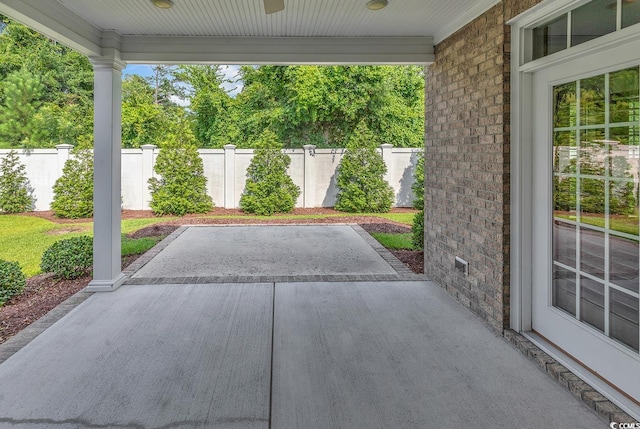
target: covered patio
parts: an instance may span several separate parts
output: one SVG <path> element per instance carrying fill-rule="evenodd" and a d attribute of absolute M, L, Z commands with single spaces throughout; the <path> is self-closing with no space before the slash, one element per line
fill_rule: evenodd
<path fill-rule="evenodd" d="M 115 292 L 95 295 L 0 366 L 2 413 L 8 423 L 35 425 L 154 427 L 204 426 L 237 427 L 418 427 L 465 425 L 484 427 L 599 426 L 585 404 L 611 422 L 640 418 L 638 331 L 638 275 L 633 273 L 631 289 L 616 284 L 609 252 L 602 258 L 603 274 L 581 273 L 581 264 L 561 264 L 578 311 L 571 314 L 557 306 L 553 296 L 558 262 L 554 260 L 552 162 L 554 86 L 598 75 L 608 83 L 625 67 L 634 72 L 622 123 L 631 138 L 639 127 L 640 94 L 634 89 L 640 75 L 638 4 L 621 0 L 606 2 L 579 0 L 413 0 L 378 2 L 382 9 L 370 10 L 365 0 L 285 0 L 283 11 L 267 14 L 261 0 L 172 0 L 170 8 L 159 8 L 150 0 L 0 0 L 0 12 L 88 56 L 95 67 L 94 277 L 87 292 Z M 170 278 L 122 272 L 120 264 L 121 72 L 127 63 L 308 64 L 421 64 L 426 66 L 425 171 L 425 272 L 429 279 L 379 278 L 312 279 L 267 274 L 263 280 L 222 281 L 224 276 L 182 276 L 177 288 Z M 602 291 L 601 329 L 580 319 L 581 290 L 593 281 Z M 616 292 L 623 292 L 632 305 L 624 325 L 633 341 L 619 342 L 614 325 Z M 506 337 L 583 402 L 576 401 L 500 338 Z M 577 236 L 594 226 L 567 219 Z M 604 120 L 595 125 L 610 134 L 619 126 Z M 571 43 L 571 28 L 582 31 L 579 47 Z M 194 364 L 188 375 L 175 363 L 185 359 Z M 591 26 L 608 12 L 612 26 Z M 560 129 L 580 137 L 581 125 Z M 36 385 L 44 395 L 25 400 Z M 168 351 L 158 365 L 152 360 L 162 350 Z M 65 336 L 79 335 L 76 349 Z M 97 396 L 76 390 L 87 384 Z M 607 219 L 598 232 L 609 237 Z M 603 106 L 621 97 L 607 94 Z M 460 260 L 468 262 L 465 272 L 456 269 Z M 638 249 L 637 228 L 629 237 Z M 573 16 L 585 25 L 571 27 Z M 556 29 L 566 39 L 553 40 Z"/>
<path fill-rule="evenodd" d="M 358 245 L 362 264 L 345 266 L 340 256 L 330 257 L 305 281 L 238 283 L 238 276 L 229 274 L 215 283 L 192 277 L 190 283 L 184 283 L 186 272 L 157 271 L 183 250 L 182 236 L 202 255 L 226 244 L 191 240 L 193 230 L 199 236 L 235 228 L 240 238 L 273 236 L 273 229 L 293 227 L 206 227 L 182 228 L 136 273 L 129 273 L 132 281 L 144 276 L 145 266 L 158 274 L 153 284 L 126 285 L 111 293 L 91 296 L 0 365 L 0 424 L 4 427 L 55 428 L 342 428 L 378 428 L 479 427 L 483 428 L 600 427 L 605 425 L 597 416 L 501 338 L 493 334 L 434 283 L 400 273 L 361 237 L 351 236 L 352 226 L 298 226 L 298 238 L 289 240 L 296 256 L 317 232 L 338 247 Z M 348 276 L 384 275 L 389 281 L 340 281 L 336 273 Z M 310 268 L 297 264 L 291 273 L 304 275 Z M 242 246 L 236 246 L 228 253 L 242 260 Z M 251 266 L 236 270 L 240 276 L 251 276 Z M 0 347 L 0 353 L 20 341 L 18 337 Z M 289 253 L 279 248 L 275 257 L 287 260 Z M 201 274 L 210 274 L 216 267 L 201 267 Z"/>

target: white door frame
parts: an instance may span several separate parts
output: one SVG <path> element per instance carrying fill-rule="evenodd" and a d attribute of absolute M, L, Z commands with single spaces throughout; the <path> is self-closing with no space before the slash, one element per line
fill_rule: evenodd
<path fill-rule="evenodd" d="M 532 274 L 534 269 L 532 252 L 533 226 L 532 210 L 536 199 L 534 195 L 532 155 L 534 106 L 533 76 L 535 72 L 561 66 L 571 60 L 579 71 L 582 60 L 582 70 L 590 70 L 590 74 L 599 74 L 592 61 L 593 56 L 606 51 L 610 55 L 602 64 L 602 73 L 624 67 L 630 59 L 624 57 L 627 45 L 640 43 L 640 30 L 638 25 L 624 29 L 531 62 L 531 29 L 544 22 L 574 8 L 586 0 L 559 0 L 544 2 L 509 21 L 511 28 L 511 198 L 511 231 L 510 328 L 522 333 L 556 359 L 590 383 L 595 388 L 636 418 L 640 418 L 640 409 L 577 363 L 534 334 L 530 334 L 532 327 Z"/>

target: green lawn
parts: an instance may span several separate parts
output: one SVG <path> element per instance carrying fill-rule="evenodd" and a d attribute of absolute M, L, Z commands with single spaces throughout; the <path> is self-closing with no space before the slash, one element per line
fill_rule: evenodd
<path fill-rule="evenodd" d="M 43 252 L 56 241 L 63 239 L 81 235 L 93 235 L 92 223 L 80 220 L 76 223 L 66 224 L 57 224 L 38 217 L 14 215 L 1 215 L 0 220 L 0 259 L 18 261 L 27 276 L 32 276 L 40 272 L 39 266 Z M 138 219 L 126 220 L 122 222 L 122 230 L 125 234 L 153 224 L 170 220 L 166 218 L 152 218 L 150 219 Z M 149 242 L 135 243 L 140 240 L 123 239 L 123 254 L 136 254 L 136 249 L 153 247 L 154 243 L 149 246 Z"/>
<path fill-rule="evenodd" d="M 377 240 L 384 246 L 391 249 L 395 249 L 399 250 L 404 249 L 413 250 L 412 239 L 412 233 L 401 233 L 397 234 L 385 233 L 370 233 Z"/>
<path fill-rule="evenodd" d="M 23 270 L 27 276 L 32 276 L 41 272 L 39 267 L 42 254 L 50 245 L 59 240 L 81 235 L 92 235 L 92 221 L 79 220 L 73 223 L 58 224 L 38 217 L 17 215 L 0 215 L 0 259 L 19 262 Z M 319 219 L 335 217 L 366 216 L 373 216 L 391 220 L 408 225 L 412 224 L 414 213 L 355 214 L 340 213 L 338 214 L 302 215 L 284 215 L 276 217 L 283 219 Z M 135 240 L 127 239 L 123 234 L 122 247 L 123 255 L 142 253 L 155 245 L 157 240 L 150 238 Z M 147 226 L 176 219 L 175 217 L 150 218 L 132 219 L 122 221 L 122 233 L 127 234 Z M 398 248 L 411 248 L 411 239 L 410 234 L 400 234 L 409 237 L 395 240 L 399 246 L 406 246 L 407 241 L 409 247 Z M 231 219 L 253 217 L 244 215 L 240 216 L 205 216 L 201 218 L 220 218 Z M 256 219 L 272 219 L 275 217 L 255 216 Z"/>

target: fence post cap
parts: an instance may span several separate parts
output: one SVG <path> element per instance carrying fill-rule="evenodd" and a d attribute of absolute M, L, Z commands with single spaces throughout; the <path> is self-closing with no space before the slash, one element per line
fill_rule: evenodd
<path fill-rule="evenodd" d="M 68 144 L 60 144 L 55 146 L 55 148 L 59 150 L 62 149 L 71 149 L 75 146 L 74 145 Z"/>

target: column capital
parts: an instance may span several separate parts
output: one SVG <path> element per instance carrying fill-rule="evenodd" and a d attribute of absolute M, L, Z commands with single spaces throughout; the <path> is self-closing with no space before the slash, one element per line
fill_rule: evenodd
<path fill-rule="evenodd" d="M 88 57 L 92 64 L 94 69 L 105 69 L 109 68 L 121 71 L 126 67 L 127 63 L 121 60 L 119 51 L 113 50 L 109 55 Z"/>

